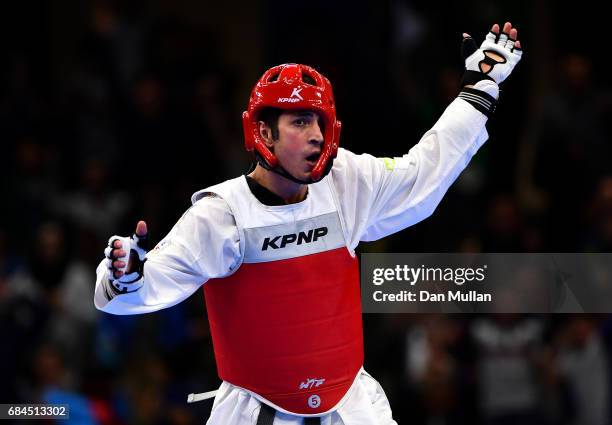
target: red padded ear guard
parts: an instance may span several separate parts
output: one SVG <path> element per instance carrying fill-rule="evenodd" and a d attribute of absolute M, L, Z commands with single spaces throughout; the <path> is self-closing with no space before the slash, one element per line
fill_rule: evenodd
<path fill-rule="evenodd" d="M 250 120 L 250 115 L 248 111 L 244 111 L 242 115 L 245 144 L 246 150 L 250 152 L 256 150 L 258 153 L 266 163 L 269 168 L 273 168 L 278 165 L 278 161 L 276 157 L 267 147 L 264 143 L 259 133 L 259 128 L 258 121 Z"/>

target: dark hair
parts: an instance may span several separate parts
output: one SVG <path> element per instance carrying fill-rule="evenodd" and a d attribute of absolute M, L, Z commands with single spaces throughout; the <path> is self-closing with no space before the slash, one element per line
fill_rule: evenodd
<path fill-rule="evenodd" d="M 274 108 L 265 108 L 260 112 L 259 116 L 259 120 L 264 122 L 267 126 L 271 128 L 272 136 L 273 140 L 277 140 L 279 137 L 278 120 L 283 111 L 282 109 Z"/>

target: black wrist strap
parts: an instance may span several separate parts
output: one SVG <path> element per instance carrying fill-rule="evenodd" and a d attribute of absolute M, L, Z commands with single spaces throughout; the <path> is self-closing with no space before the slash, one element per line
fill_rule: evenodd
<path fill-rule="evenodd" d="M 481 72 L 475 71 L 465 70 L 460 86 L 463 87 L 466 85 L 475 85 L 478 81 L 487 80 L 496 81 L 486 74 Z"/>
<path fill-rule="evenodd" d="M 466 101 L 489 118 L 491 117 L 495 110 L 497 105 L 497 100 L 485 92 L 483 91 L 471 88 L 463 88 L 459 94 L 458 97 Z"/>

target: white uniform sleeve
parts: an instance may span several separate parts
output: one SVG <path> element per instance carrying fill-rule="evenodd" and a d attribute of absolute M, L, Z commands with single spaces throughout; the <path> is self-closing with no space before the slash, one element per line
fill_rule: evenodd
<path fill-rule="evenodd" d="M 109 300 L 104 287 L 108 284 L 107 268 L 103 260 L 97 268 L 97 277 L 94 301 L 96 308 L 112 314 L 137 314 L 151 312 L 172 306 L 187 298 L 209 279 L 223 277 L 234 271 L 239 265 L 241 257 L 239 247 L 239 236 L 235 221 L 228 205 L 223 199 L 216 197 L 207 197 L 199 201 L 184 214 L 165 238 L 152 250 L 147 255 L 147 260 L 144 265 L 144 284 L 140 289 L 134 292 L 115 296 Z"/>
<path fill-rule="evenodd" d="M 368 154 L 356 155 L 341 148 L 332 170 L 332 180 L 341 206 L 343 219 L 352 249 L 361 241 L 373 241 L 399 231 L 420 221 L 431 215 L 447 190 L 483 143 L 487 140 L 486 117 L 462 99 L 456 99 L 450 104 L 436 123 L 408 153 L 401 157 L 391 158 L 376 158 Z"/>

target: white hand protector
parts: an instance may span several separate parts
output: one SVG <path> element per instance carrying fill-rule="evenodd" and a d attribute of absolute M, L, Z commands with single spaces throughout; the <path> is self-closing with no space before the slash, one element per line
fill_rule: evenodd
<path fill-rule="evenodd" d="M 498 35 L 490 30 L 485 39 L 478 49 L 476 43 L 470 36 L 464 37 L 462 47 L 462 55 L 465 60 L 466 74 L 464 77 L 464 84 L 475 84 L 478 80 L 489 79 L 494 81 L 498 84 L 502 83 L 511 73 L 522 57 L 522 50 L 514 45 L 516 40 L 510 39 L 507 33 L 502 32 Z"/>
<path fill-rule="evenodd" d="M 144 265 L 146 258 L 148 239 L 148 235 L 139 237 L 135 233 L 130 237 L 111 236 L 108 245 L 104 252 L 105 254 L 107 267 L 109 271 L 108 279 L 110 288 L 115 295 L 133 292 L 139 289 L 144 283 L 143 273 Z M 117 240 L 121 242 L 123 248 L 119 249 L 113 247 L 113 243 Z M 115 267 L 112 263 L 116 261 L 123 261 L 124 267 Z M 132 261 L 132 272 L 125 275 L 130 261 Z M 118 257 L 117 253 L 122 250 L 126 253 L 123 257 Z M 125 273 L 122 276 L 116 277 L 117 272 Z"/>

